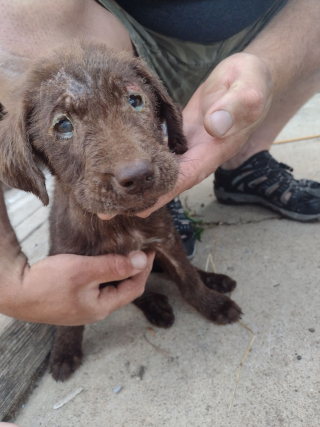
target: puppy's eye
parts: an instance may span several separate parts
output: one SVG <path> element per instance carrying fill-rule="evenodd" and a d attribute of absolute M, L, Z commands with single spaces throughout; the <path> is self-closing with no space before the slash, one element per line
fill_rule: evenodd
<path fill-rule="evenodd" d="M 63 138 L 71 138 L 73 135 L 74 128 L 72 123 L 71 122 L 66 116 L 59 118 L 54 125 L 54 129 L 57 135 Z"/>
<path fill-rule="evenodd" d="M 138 111 L 142 111 L 145 107 L 145 102 L 144 98 L 140 95 L 130 95 L 129 98 L 129 102 L 132 107 L 136 110 Z"/>

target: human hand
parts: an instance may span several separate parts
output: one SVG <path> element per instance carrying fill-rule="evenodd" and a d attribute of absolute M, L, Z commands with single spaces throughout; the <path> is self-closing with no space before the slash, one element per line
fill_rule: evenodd
<path fill-rule="evenodd" d="M 0 422 L 0 427 L 20 427 L 15 424 L 4 422 Z"/>
<path fill-rule="evenodd" d="M 87 324 L 103 319 L 116 310 L 132 301 L 141 295 L 144 291 L 146 281 L 151 271 L 154 257 L 154 253 L 133 252 L 127 257 L 119 255 L 104 255 L 94 257 L 62 254 L 48 257 L 30 266 L 25 266 L 21 279 L 9 282 L 9 278 L 2 290 L 1 312 L 6 315 L 26 321 L 71 326 Z M 100 290 L 99 285 L 100 283 L 122 280 L 116 287 L 108 286 Z"/>
<path fill-rule="evenodd" d="M 222 61 L 213 71 L 208 78 L 197 90 L 183 111 L 184 129 L 188 142 L 188 151 L 179 157 L 179 164 L 180 172 L 177 184 L 171 192 L 161 196 L 153 207 L 139 214 L 140 217 L 146 217 L 184 191 L 198 184 L 217 169 L 220 165 L 238 152 L 245 144 L 251 133 L 258 127 L 265 117 L 269 109 L 272 98 L 272 80 L 271 73 L 264 61 L 254 55 L 243 53 L 239 53 L 231 56 Z"/>

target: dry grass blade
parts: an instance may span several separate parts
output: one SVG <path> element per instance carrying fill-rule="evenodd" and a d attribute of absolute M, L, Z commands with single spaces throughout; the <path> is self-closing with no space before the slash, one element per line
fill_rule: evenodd
<path fill-rule="evenodd" d="M 207 273 L 209 266 L 211 260 L 211 264 L 212 266 L 213 272 L 215 272 L 215 267 L 214 262 L 212 256 L 212 255 L 213 254 L 209 253 L 206 261 L 205 270 Z"/>
<path fill-rule="evenodd" d="M 83 389 L 82 387 L 79 387 L 72 392 L 66 396 L 53 406 L 53 409 L 58 409 L 65 405 L 73 399 L 84 390 Z"/>
<path fill-rule="evenodd" d="M 274 144 L 281 144 L 300 141 L 311 139 L 313 139 L 320 138 L 320 135 L 311 135 L 309 136 L 303 136 L 295 138 L 284 140 L 279 141 L 275 141 Z"/>
<path fill-rule="evenodd" d="M 254 336 L 254 333 L 250 327 L 249 327 L 244 323 L 240 320 L 238 322 L 242 327 L 246 329 Z"/>
<path fill-rule="evenodd" d="M 234 388 L 231 402 L 229 408 L 229 412 L 231 411 L 233 404 L 234 399 L 239 381 L 240 377 L 241 370 L 244 363 L 247 357 L 250 350 L 255 339 L 255 336 L 252 330 L 247 325 L 240 321 L 238 322 L 240 325 L 240 326 L 244 328 L 249 331 L 252 335 L 252 337 L 247 348 L 245 353 L 241 361 L 239 366 L 235 384 Z"/>
<path fill-rule="evenodd" d="M 147 337 L 145 334 L 143 335 L 145 340 L 157 351 L 168 357 L 170 356 L 169 352 L 152 343 Z"/>
<path fill-rule="evenodd" d="M 216 272 L 215 259 L 217 243 L 218 239 L 215 239 L 214 243 L 213 244 L 213 248 L 212 253 L 213 254 L 209 253 L 206 261 L 205 270 L 207 272 L 209 267 L 210 261 L 212 266 L 212 270 L 215 274 Z"/>
<path fill-rule="evenodd" d="M 246 325 L 246 324 L 239 320 L 238 322 L 240 325 L 242 327 L 252 334 L 252 338 L 251 339 L 244 355 L 241 361 L 239 366 L 237 375 L 235 385 L 233 392 L 232 399 L 229 408 L 229 412 L 231 411 L 233 404 L 234 399 L 239 381 L 241 370 L 244 363 L 247 357 L 253 343 L 255 339 L 255 337 L 254 333 L 251 328 Z M 211 263 L 213 272 L 215 273 L 216 271 L 215 263 L 215 259 L 217 244 L 218 239 L 215 239 L 213 246 L 213 252 L 208 254 L 205 267 L 205 271 L 208 271 L 209 266 L 211 261 Z"/>

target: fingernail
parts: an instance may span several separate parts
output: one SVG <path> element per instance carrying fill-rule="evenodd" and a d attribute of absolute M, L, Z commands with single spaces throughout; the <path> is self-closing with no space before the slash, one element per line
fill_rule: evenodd
<path fill-rule="evenodd" d="M 147 265 L 147 257 L 145 253 L 141 252 L 138 252 L 131 255 L 130 258 L 132 266 L 137 269 L 144 269 Z"/>
<path fill-rule="evenodd" d="M 218 134 L 220 136 L 224 136 L 232 126 L 233 125 L 233 121 L 232 117 L 229 112 L 228 112 L 224 110 L 218 110 L 209 116 L 214 133 Z"/>
<path fill-rule="evenodd" d="M 150 216 L 152 212 L 150 213 L 137 214 L 138 217 L 144 219 Z"/>
<path fill-rule="evenodd" d="M 98 213 L 97 216 L 102 220 L 109 220 L 116 216 L 116 214 L 103 214 Z"/>

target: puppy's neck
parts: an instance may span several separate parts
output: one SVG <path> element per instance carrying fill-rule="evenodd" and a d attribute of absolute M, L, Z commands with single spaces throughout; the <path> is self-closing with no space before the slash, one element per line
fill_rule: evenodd
<path fill-rule="evenodd" d="M 75 199 L 57 183 L 55 189 L 54 202 L 52 208 L 50 222 L 51 246 L 50 254 L 65 253 L 74 253 L 82 255 L 98 255 L 110 253 L 115 253 L 125 255 L 132 251 L 138 250 L 151 251 L 157 250 L 166 241 L 170 240 L 173 236 L 174 231 L 169 212 L 164 208 L 160 209 L 145 219 L 134 216 L 118 215 L 110 220 L 100 220 L 97 215 L 86 211 L 76 203 Z"/>

